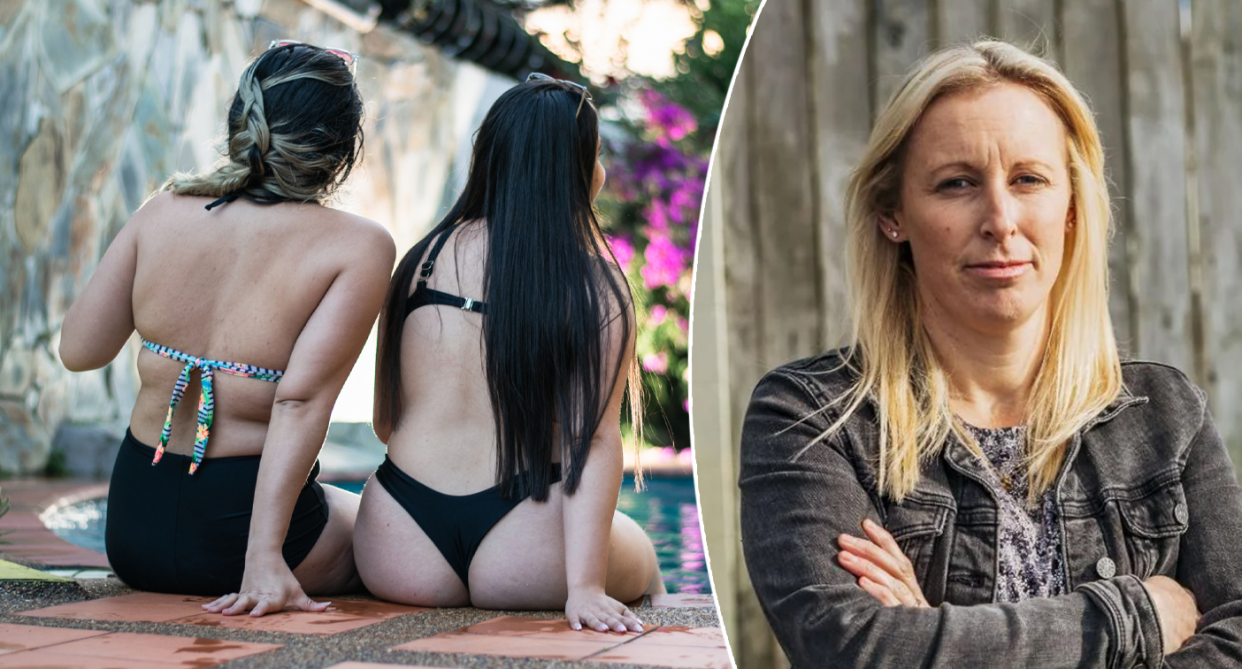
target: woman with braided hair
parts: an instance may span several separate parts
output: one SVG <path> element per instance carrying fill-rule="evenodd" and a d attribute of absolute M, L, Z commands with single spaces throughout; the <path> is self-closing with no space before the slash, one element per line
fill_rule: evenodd
<path fill-rule="evenodd" d="M 106 541 L 110 564 L 124 582 L 142 590 L 223 596 L 205 608 L 215 613 L 263 615 L 286 607 L 322 611 L 328 604 L 307 597 L 348 591 L 359 585 L 351 543 L 359 496 L 316 482 L 318 452 L 324 441 L 333 404 L 365 342 L 382 302 L 396 252 L 390 235 L 375 222 L 323 206 L 349 174 L 362 150 L 362 105 L 354 80 L 352 54 L 293 42 L 276 42 L 246 68 L 228 113 L 227 157 L 210 174 L 173 176 L 122 228 L 64 321 L 59 351 L 64 365 L 75 372 L 108 365 L 136 329 L 144 346 L 137 363 L 141 384 L 127 434 L 116 459 L 109 493 Z M 197 412 L 177 407 L 186 396 L 197 399 Z"/>

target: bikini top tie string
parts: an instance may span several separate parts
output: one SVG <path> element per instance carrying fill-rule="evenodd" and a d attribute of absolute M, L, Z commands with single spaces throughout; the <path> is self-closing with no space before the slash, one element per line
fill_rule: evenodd
<path fill-rule="evenodd" d="M 197 368 L 201 373 L 196 439 L 189 474 L 195 473 L 203 459 L 214 414 L 214 398 L 213 385 L 214 371 L 219 371 L 233 375 L 273 382 L 279 382 L 284 372 L 238 363 L 211 360 L 189 355 L 143 338 L 142 343 L 147 349 L 163 357 L 186 364 L 176 381 L 163 428 L 152 463 L 157 464 L 164 454 L 171 432 L 173 415 L 188 385 L 192 371 Z"/>

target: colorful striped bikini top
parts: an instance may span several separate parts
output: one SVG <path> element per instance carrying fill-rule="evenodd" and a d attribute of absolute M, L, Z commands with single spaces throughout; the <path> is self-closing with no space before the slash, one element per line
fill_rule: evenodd
<path fill-rule="evenodd" d="M 203 459 L 214 414 L 213 374 L 216 370 L 237 376 L 254 378 L 278 383 L 284 372 L 238 363 L 215 361 L 189 355 L 168 347 L 156 344 L 144 338 L 141 342 L 146 348 L 163 357 L 186 363 L 175 384 L 165 422 L 153 460 L 152 465 L 157 464 L 163 456 L 170 436 L 174 412 L 180 401 L 188 384 L 192 370 L 198 368 L 201 372 L 197 430 L 189 474 L 193 475 Z"/>

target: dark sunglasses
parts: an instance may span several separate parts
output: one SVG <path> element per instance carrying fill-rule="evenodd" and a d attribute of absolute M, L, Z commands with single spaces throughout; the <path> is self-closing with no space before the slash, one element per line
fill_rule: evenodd
<path fill-rule="evenodd" d="M 572 81 L 557 79 L 545 74 L 536 72 L 532 72 L 528 77 L 526 81 L 549 81 L 573 87 L 582 91 L 582 96 L 575 115 L 576 119 L 580 112 L 583 105 L 586 101 L 594 101 L 587 87 Z"/>
<path fill-rule="evenodd" d="M 351 74 L 355 73 L 357 58 L 355 54 L 346 50 L 333 48 L 322 48 L 322 50 L 332 54 L 342 59 L 345 63 Z M 286 40 L 274 40 L 269 45 L 268 50 L 277 48 L 301 45 L 313 46 L 300 41 L 284 39 Z"/>

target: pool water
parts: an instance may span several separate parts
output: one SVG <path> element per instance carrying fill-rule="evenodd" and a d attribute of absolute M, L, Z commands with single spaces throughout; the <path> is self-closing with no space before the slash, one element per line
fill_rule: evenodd
<path fill-rule="evenodd" d="M 706 594 L 711 591 L 708 577 L 693 483 L 690 477 L 648 479 L 646 490 L 635 493 L 632 477 L 627 476 L 624 480 L 617 508 L 632 518 L 648 533 L 654 544 L 665 584 L 670 592 Z M 100 553 L 105 553 L 104 537 L 107 499 L 100 498 L 61 508 L 43 519 L 49 528 L 62 539 Z M 333 482 L 337 486 L 355 493 L 362 492 L 363 481 L 350 482 Z"/>

